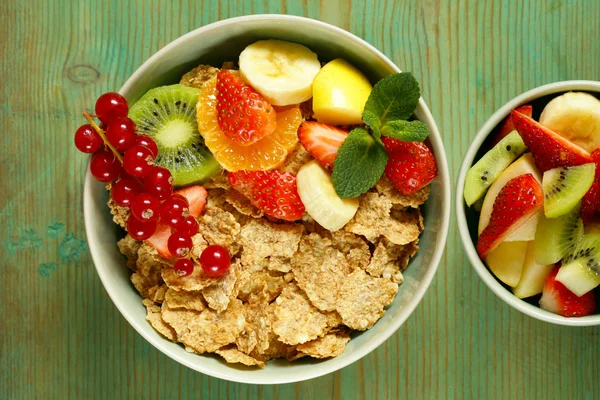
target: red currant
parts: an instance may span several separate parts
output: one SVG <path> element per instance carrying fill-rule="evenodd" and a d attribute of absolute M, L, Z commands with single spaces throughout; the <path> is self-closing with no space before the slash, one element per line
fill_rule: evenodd
<path fill-rule="evenodd" d="M 135 131 L 136 127 L 134 122 L 129 117 L 115 117 L 108 125 L 106 132 L 106 136 L 109 142 L 114 146 L 116 150 L 122 153 L 131 147 L 134 143 L 136 139 L 136 135 Z"/>
<path fill-rule="evenodd" d="M 193 272 L 194 266 L 193 262 L 189 259 L 183 258 L 182 259 L 178 259 L 175 263 L 174 268 L 174 270 L 178 276 L 183 277 L 189 276 Z"/>
<path fill-rule="evenodd" d="M 158 166 L 154 166 L 150 172 L 145 176 L 144 181 L 144 185 L 147 191 L 152 194 L 163 200 L 170 196 L 173 191 L 173 179 L 171 174 L 168 169 Z"/>
<path fill-rule="evenodd" d="M 85 124 L 78 128 L 75 134 L 74 141 L 77 149 L 84 153 L 94 153 L 99 150 L 100 150 L 103 144 L 103 141 L 99 134 L 93 129 L 91 125 Z"/>
<path fill-rule="evenodd" d="M 122 178 L 112 186 L 111 194 L 113 199 L 118 205 L 125 207 L 130 207 L 134 200 L 143 190 L 140 184 L 132 177 L 127 176 Z"/>
<path fill-rule="evenodd" d="M 152 152 L 154 156 L 155 159 L 158 154 L 158 148 L 156 143 L 150 136 L 146 135 L 137 135 L 136 137 L 135 144 L 139 144 L 148 147 Z"/>
<path fill-rule="evenodd" d="M 153 235 L 156 230 L 157 224 L 155 221 L 147 222 L 149 221 L 140 221 L 132 215 L 128 218 L 127 225 L 127 231 L 134 239 L 139 240 L 145 240 L 149 238 Z"/>
<path fill-rule="evenodd" d="M 154 196 L 148 193 L 142 193 L 136 196 L 131 205 L 131 211 L 134 217 L 141 221 L 157 221 L 159 217 L 159 213 L 160 203 L 158 199 Z"/>
<path fill-rule="evenodd" d="M 180 232 L 175 232 L 170 235 L 167 243 L 168 249 L 171 254 L 178 258 L 184 258 L 188 256 L 192 248 L 193 244 L 191 237 Z"/>
<path fill-rule="evenodd" d="M 126 117 L 128 113 L 128 104 L 125 98 L 117 92 L 109 92 L 100 96 L 97 100 L 95 106 L 95 110 L 96 114 L 101 121 L 102 122 L 107 125 L 116 117 Z"/>
<path fill-rule="evenodd" d="M 199 226 L 195 218 L 190 215 L 181 222 L 176 225 L 175 228 L 176 231 L 191 237 L 197 234 L 199 230 Z"/>
<path fill-rule="evenodd" d="M 211 245 L 204 249 L 200 257 L 199 261 L 202 268 L 207 275 L 211 277 L 218 277 L 224 275 L 228 271 L 231 264 L 230 256 L 225 248 L 219 245 Z"/>
<path fill-rule="evenodd" d="M 115 180 L 119 175 L 121 171 L 121 166 L 119 161 L 112 152 L 103 150 L 93 154 L 90 165 L 90 169 L 93 176 L 98 180 L 102 182 L 110 182 Z"/>
<path fill-rule="evenodd" d="M 135 177 L 142 178 L 148 174 L 152 170 L 154 157 L 153 156 L 150 149 L 141 145 L 134 145 L 125 152 L 123 159 L 123 165 L 127 173 Z"/>
<path fill-rule="evenodd" d="M 179 194 L 174 194 L 162 202 L 160 213 L 163 222 L 169 226 L 174 228 L 183 222 L 189 215 L 189 205 L 187 199 L 183 196 Z"/>

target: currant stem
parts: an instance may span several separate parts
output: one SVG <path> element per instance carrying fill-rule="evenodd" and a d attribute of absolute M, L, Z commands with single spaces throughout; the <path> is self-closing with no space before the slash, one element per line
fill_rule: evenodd
<path fill-rule="evenodd" d="M 81 112 L 89 123 L 100 136 L 103 140 L 105 144 L 112 152 L 122 165 L 123 163 L 123 158 L 119 152 L 112 146 L 106 137 L 103 130 L 97 125 L 92 116 L 92 115 L 85 111 Z"/>

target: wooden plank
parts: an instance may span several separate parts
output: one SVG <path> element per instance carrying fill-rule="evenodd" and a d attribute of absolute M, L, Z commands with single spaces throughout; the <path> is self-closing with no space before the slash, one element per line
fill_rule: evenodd
<path fill-rule="evenodd" d="M 256 13 L 287 13 L 320 19 L 351 31 L 379 48 L 403 69 L 413 71 L 443 135 L 453 178 L 457 175 L 463 155 L 479 127 L 499 107 L 519 93 L 545 83 L 568 79 L 597 79 L 600 75 L 600 2 L 589 0 L 478 1 L 474 0 L 370 0 L 280 0 L 180 1 L 140 0 L 102 1 L 29 0 L 0 2 L 0 160 L 1 215 L 4 228 L 0 237 L 1 272 L 5 285 L 0 292 L 0 399 L 74 398 L 99 399 L 218 398 L 247 399 L 374 398 L 450 399 L 491 398 L 538 399 L 547 398 L 591 399 L 600 396 L 600 328 L 570 328 L 553 326 L 528 318 L 509 307 L 487 289 L 468 264 L 452 219 L 446 252 L 436 278 L 421 305 L 395 335 L 372 354 L 339 372 L 307 382 L 276 386 L 253 386 L 225 382 L 196 373 L 167 358 L 143 340 L 122 318 L 106 294 L 94 270 L 86 245 L 81 205 L 81 186 L 86 159 L 72 147 L 72 134 L 81 123 L 80 108 L 91 107 L 98 94 L 118 88 L 151 54 L 185 32 L 223 18 Z"/>

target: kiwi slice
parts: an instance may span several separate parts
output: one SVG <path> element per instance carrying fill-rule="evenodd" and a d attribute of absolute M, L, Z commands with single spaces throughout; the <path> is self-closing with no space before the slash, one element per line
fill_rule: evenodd
<path fill-rule="evenodd" d="M 555 278 L 579 297 L 593 289 L 600 284 L 600 233 L 590 233 L 584 235 L 571 254 L 565 259 L 556 277 Z"/>
<path fill-rule="evenodd" d="M 527 148 L 517 131 L 514 131 L 505 137 L 482 157 L 478 162 L 469 169 L 466 176 L 465 185 L 463 194 L 467 205 L 470 206 L 483 196 L 489 187 L 500 174 L 517 158 L 525 152 Z"/>
<path fill-rule="evenodd" d="M 196 183 L 201 183 L 220 171 L 220 166 L 206 146 L 198 130 L 196 116 L 196 107 L 200 90 L 179 84 L 159 87 L 150 90 L 132 106 L 129 112 L 129 117 L 138 125 L 138 130 L 152 137 L 158 145 L 158 155 L 154 164 L 167 168 L 173 176 L 175 186 L 184 186 Z"/>
<path fill-rule="evenodd" d="M 546 218 L 555 218 L 565 214 L 572 210 L 589 190 L 593 182 L 595 173 L 595 163 L 591 163 L 572 167 L 561 167 L 548 170 L 543 175 L 542 183 L 544 195 L 544 210 Z"/>
<path fill-rule="evenodd" d="M 582 237 L 584 232 L 583 222 L 579 215 L 580 203 L 569 212 L 557 218 L 547 218 L 543 215 L 541 215 L 536 229 L 534 246 L 535 262 L 540 265 L 545 265 L 557 263 L 572 250 Z"/>

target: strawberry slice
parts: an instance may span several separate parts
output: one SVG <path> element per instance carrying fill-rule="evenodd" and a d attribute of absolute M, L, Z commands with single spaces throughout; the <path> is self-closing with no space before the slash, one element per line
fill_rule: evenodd
<path fill-rule="evenodd" d="M 531 118 L 516 111 L 511 111 L 511 116 L 516 129 L 529 149 L 530 149 L 538 167 L 542 173 L 550 169 L 566 166 L 576 166 L 592 162 L 590 155 L 587 151 L 540 124 Z"/>
<path fill-rule="evenodd" d="M 239 171 L 229 173 L 228 178 L 231 186 L 249 199 L 252 204 L 270 216 L 289 221 L 294 221 L 302 218 L 305 208 L 297 192 L 296 177 L 292 173 L 276 171 Z"/>
<path fill-rule="evenodd" d="M 413 194 L 431 182 L 437 175 L 437 167 L 434 155 L 426 144 L 419 142 L 404 142 L 399 140 L 383 136 L 382 140 L 388 154 L 388 162 L 385 169 L 385 174 L 392 183 L 395 188 L 405 195 L 409 195 Z"/>
<path fill-rule="evenodd" d="M 329 125 L 313 121 L 306 121 L 301 124 L 298 130 L 298 138 L 304 147 L 314 158 L 318 160 L 323 167 L 330 171 L 332 170 L 334 161 L 337 155 L 338 150 L 348 135 L 348 131 Z"/>
<path fill-rule="evenodd" d="M 506 136 L 516 129 L 510 114 L 504 121 L 494 139 L 492 143 L 491 147 L 493 147 L 501 140 Z M 531 118 L 532 116 L 532 105 L 525 105 L 515 109 L 515 111 L 519 112 Z"/>
<path fill-rule="evenodd" d="M 276 127 L 276 112 L 271 105 L 257 92 L 250 86 L 243 82 L 241 78 L 224 69 L 217 74 L 217 87 L 216 104 L 218 124 L 224 135 L 233 141 L 243 146 L 247 146 L 252 144 L 275 131 Z"/>
<path fill-rule="evenodd" d="M 541 186 L 531 173 L 527 173 L 516 177 L 507 182 L 495 199 L 489 223 L 485 229 L 480 234 L 477 245 L 477 250 L 481 258 L 486 258 L 489 253 L 493 250 L 507 237 L 522 225 L 535 213 L 543 206 L 543 192 Z"/>
<path fill-rule="evenodd" d="M 187 200 L 189 204 L 189 213 L 196 218 L 200 216 L 207 202 L 208 193 L 204 187 L 199 185 L 194 185 L 175 191 L 174 194 L 179 194 L 184 196 Z M 145 241 L 156 249 L 160 255 L 166 258 L 171 258 L 172 256 L 168 248 L 167 242 L 171 234 L 171 228 L 168 226 L 159 222 L 156 229 L 155 233 Z"/>
<path fill-rule="evenodd" d="M 553 269 L 550 275 L 546 278 L 543 291 L 542 296 L 539 302 L 541 308 L 559 315 L 567 317 L 579 317 L 594 314 L 596 309 L 595 294 L 591 291 L 579 297 L 572 292 L 560 282 L 555 279 L 560 267 L 558 266 Z"/>
<path fill-rule="evenodd" d="M 600 211 L 600 149 L 596 149 L 591 154 L 592 161 L 596 163 L 595 178 L 591 187 L 582 199 L 580 214 L 584 224 L 592 222 Z"/>
<path fill-rule="evenodd" d="M 196 218 L 200 216 L 207 202 L 208 192 L 203 186 L 197 185 L 185 187 L 173 193 L 183 195 L 187 199 L 189 206 L 189 213 Z"/>

